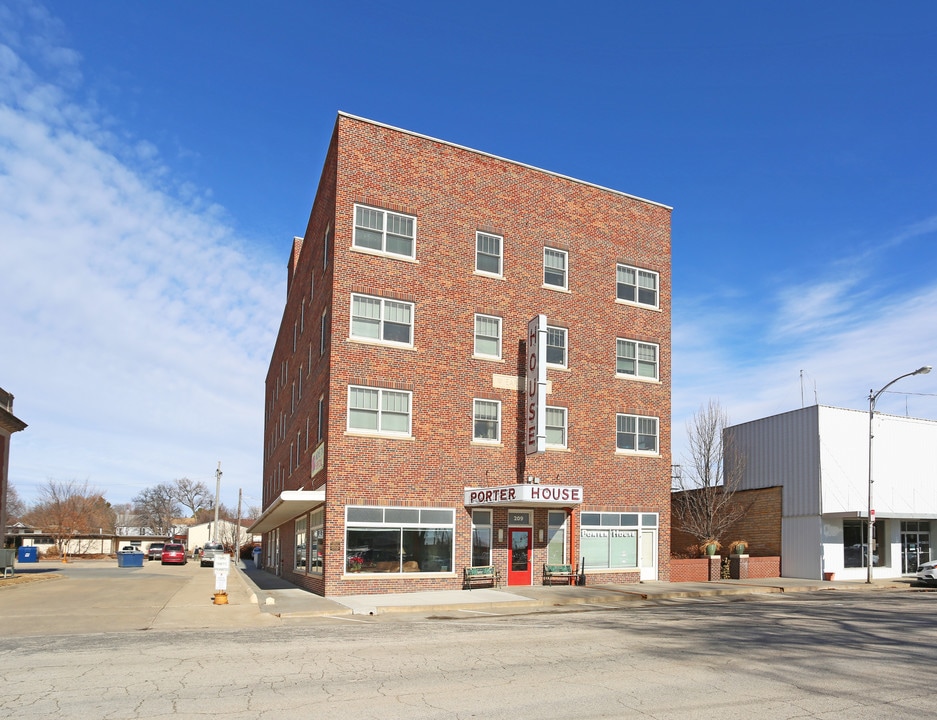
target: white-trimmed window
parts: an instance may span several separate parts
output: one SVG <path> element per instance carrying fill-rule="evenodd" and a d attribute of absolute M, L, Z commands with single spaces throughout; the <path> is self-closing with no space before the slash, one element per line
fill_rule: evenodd
<path fill-rule="evenodd" d="M 330 244 L 331 224 L 329 223 L 325 231 L 323 239 L 323 268 L 327 268 L 328 264 L 330 248 Z"/>
<path fill-rule="evenodd" d="M 391 574 L 402 573 L 452 573 L 454 568 L 455 509 L 442 508 L 346 506 L 345 536 L 346 572 Z"/>
<path fill-rule="evenodd" d="M 501 402 L 496 400 L 473 399 L 473 440 L 480 442 L 500 443 L 501 438 Z"/>
<path fill-rule="evenodd" d="M 626 265 L 617 264 L 617 299 L 626 302 L 656 308 L 658 307 L 658 297 L 659 273 Z"/>
<path fill-rule="evenodd" d="M 476 509 L 472 511 L 472 567 L 491 566 L 491 551 L 493 535 L 492 528 L 492 511 Z"/>
<path fill-rule="evenodd" d="M 581 539 L 579 550 L 586 570 L 636 568 L 643 564 L 640 559 L 646 555 L 656 556 L 656 546 L 659 517 L 656 513 L 647 513 L 583 512 L 580 517 Z M 651 543 L 652 547 L 645 547 L 644 543 Z"/>
<path fill-rule="evenodd" d="M 568 288 L 568 252 L 552 248 L 544 248 L 544 285 L 566 289 Z"/>
<path fill-rule="evenodd" d="M 618 337 L 616 353 L 616 374 L 626 376 L 637 377 L 657 380 L 659 376 L 659 363 L 658 359 L 659 349 L 658 344 L 639 342 Z"/>
<path fill-rule="evenodd" d="M 411 392 L 359 386 L 349 386 L 348 399 L 348 416 L 347 427 L 349 431 L 401 436 L 411 436 Z"/>
<path fill-rule="evenodd" d="M 350 333 L 352 338 L 411 346 L 413 341 L 413 323 L 414 307 L 412 303 L 357 294 L 351 294 L 351 314 Z"/>
<path fill-rule="evenodd" d="M 503 257 L 502 253 L 503 241 L 501 236 L 476 231 L 476 271 L 501 277 L 503 270 Z"/>
<path fill-rule="evenodd" d="M 320 320 L 320 355 L 324 354 L 327 346 L 328 330 L 328 308 L 323 310 Z"/>
<path fill-rule="evenodd" d="M 305 515 L 295 521 L 294 529 L 295 537 L 295 544 L 294 565 L 296 571 L 305 572 L 307 565 L 307 555 L 308 551 L 307 542 L 307 520 Z"/>
<path fill-rule="evenodd" d="M 565 368 L 567 367 L 567 328 L 552 326 L 547 326 L 546 345 L 546 361 L 548 365 Z"/>
<path fill-rule="evenodd" d="M 550 447 L 559 448 L 565 448 L 567 445 L 567 408 L 559 407 L 548 407 L 545 408 L 545 419 L 546 439 L 545 444 Z"/>
<path fill-rule="evenodd" d="M 474 355 L 483 357 L 501 359 L 501 317 L 476 314 L 474 322 Z"/>
<path fill-rule="evenodd" d="M 355 205 L 354 247 L 384 254 L 415 259 L 416 218 L 411 216 L 361 205 Z"/>
<path fill-rule="evenodd" d="M 323 441 L 325 426 L 324 428 L 325 420 L 325 400 L 324 396 L 320 396 L 318 400 L 317 419 L 317 442 Z"/>
<path fill-rule="evenodd" d="M 616 447 L 618 451 L 627 452 L 658 453 L 658 418 L 625 414 L 617 414 Z"/>

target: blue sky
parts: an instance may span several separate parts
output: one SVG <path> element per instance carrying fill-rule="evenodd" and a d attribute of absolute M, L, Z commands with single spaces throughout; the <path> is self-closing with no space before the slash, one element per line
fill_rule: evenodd
<path fill-rule="evenodd" d="M 285 266 L 292 236 L 303 233 L 337 111 L 344 111 L 644 197 L 673 207 L 674 459 L 679 463 L 687 418 L 710 398 L 718 398 L 736 423 L 814 403 L 866 409 L 868 391 L 937 358 L 937 3 L 912 1 L 893 7 L 871 2 L 595 2 L 437 3 L 197 2 L 136 3 L 0 0 L 0 385 L 16 396 L 15 413 L 31 426 L 15 436 L 9 476 L 27 500 L 48 478 L 88 480 L 114 502 L 126 502 L 144 487 L 183 476 L 211 482 L 221 459 L 224 501 L 260 504 L 264 376 L 285 295 Z M 937 419 L 937 373 L 904 380 L 879 401 L 879 410 Z"/>

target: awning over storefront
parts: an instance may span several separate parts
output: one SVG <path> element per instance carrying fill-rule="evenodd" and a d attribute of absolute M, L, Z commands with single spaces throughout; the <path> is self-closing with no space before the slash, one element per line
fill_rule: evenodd
<path fill-rule="evenodd" d="M 315 490 L 283 491 L 279 496 L 248 529 L 249 534 L 261 534 L 277 528 L 285 522 L 317 507 L 325 502 L 325 487 Z"/>

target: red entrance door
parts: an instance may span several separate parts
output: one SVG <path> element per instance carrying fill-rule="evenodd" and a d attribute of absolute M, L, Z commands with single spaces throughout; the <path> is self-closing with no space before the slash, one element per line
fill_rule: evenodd
<path fill-rule="evenodd" d="M 508 585 L 531 585 L 532 581 L 531 550 L 532 529 L 519 529 L 511 528 L 509 532 L 509 540 L 511 552 L 508 571 Z"/>

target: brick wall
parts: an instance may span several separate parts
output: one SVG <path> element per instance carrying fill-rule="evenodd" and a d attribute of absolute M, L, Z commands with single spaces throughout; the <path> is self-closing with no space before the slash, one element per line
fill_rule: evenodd
<path fill-rule="evenodd" d="M 289 296 L 267 379 L 265 504 L 284 490 L 328 485 L 325 527 L 325 576 L 314 580 L 328 594 L 461 586 L 461 574 L 447 579 L 415 576 L 346 577 L 344 570 L 344 509 L 347 504 L 457 507 L 455 570 L 470 563 L 471 516 L 463 504 L 464 487 L 511 485 L 532 474 L 548 484 L 583 485 L 585 502 L 579 509 L 661 513 L 658 543 L 661 579 L 669 578 L 670 524 L 670 306 L 670 210 L 659 205 L 427 138 L 340 114 L 305 235 L 292 260 Z M 537 312 L 547 314 L 549 324 L 568 328 L 568 370 L 548 369 L 548 405 L 568 408 L 568 448 L 526 458 L 521 443 L 523 432 L 522 394 L 503 379 L 523 377 L 526 324 Z M 347 388 L 351 383 L 412 391 L 412 438 L 363 437 L 346 433 Z M 349 341 L 351 293 L 402 299 L 415 304 L 413 349 Z M 376 255 L 352 248 L 355 203 L 412 215 L 417 221 L 415 261 Z M 615 337 L 659 344 L 659 383 L 615 377 Z M 617 412 L 659 417 L 659 454 L 643 456 L 616 452 L 615 416 Z M 619 262 L 659 273 L 659 310 L 616 302 L 614 270 Z M 490 446 L 472 442 L 472 398 L 501 400 L 502 443 Z M 490 360 L 473 357 L 474 313 L 502 317 L 502 359 Z M 503 236 L 504 273 L 499 279 L 475 272 L 475 231 Z M 308 473 L 315 443 L 305 444 L 307 420 L 315 429 L 319 394 L 327 397 L 326 470 L 312 479 Z M 543 287 L 543 247 L 568 251 L 568 292 Z M 547 512 L 538 511 L 534 536 L 534 569 L 546 562 L 544 542 L 539 537 Z M 326 355 L 319 356 L 319 317 L 328 309 Z M 495 562 L 507 564 L 506 535 L 492 550 Z M 331 229 L 327 268 L 323 266 L 325 228 Z M 304 373 L 301 399 L 293 395 L 298 372 Z M 506 508 L 498 508 L 494 522 L 506 523 Z M 576 558 L 577 537 L 572 533 L 569 556 Z M 292 543 L 284 527 L 283 548 Z"/>
<path fill-rule="evenodd" d="M 781 556 L 781 536 L 782 488 L 778 486 L 768 488 L 737 491 L 733 497 L 733 504 L 744 507 L 746 513 L 718 539 L 724 547 L 723 552 L 727 554 L 730 543 L 736 540 L 745 539 L 749 544 L 749 556 Z M 698 543 L 696 539 L 676 527 L 672 533 L 671 552 L 675 555 L 688 555 Z"/>
<path fill-rule="evenodd" d="M 680 559 L 672 558 L 670 562 L 670 582 L 704 582 L 708 581 L 709 567 L 709 561 L 705 558 L 689 559 Z"/>

